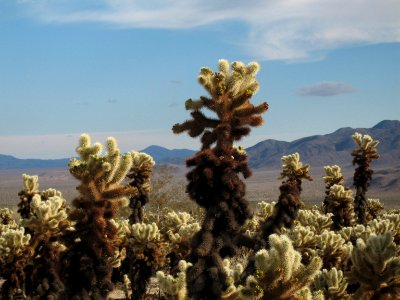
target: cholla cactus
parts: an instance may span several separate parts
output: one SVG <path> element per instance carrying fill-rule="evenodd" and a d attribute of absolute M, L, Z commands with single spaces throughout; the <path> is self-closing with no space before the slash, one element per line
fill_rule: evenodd
<path fill-rule="evenodd" d="M 66 289 L 63 297 L 70 299 L 77 297 L 84 299 L 92 298 L 105 299 L 113 287 L 111 280 L 112 267 L 110 263 L 110 258 L 114 257 L 117 248 L 113 242 L 117 231 L 111 222 L 112 219 L 120 207 L 126 204 L 126 199 L 137 193 L 137 188 L 122 183 L 132 166 L 132 154 L 121 155 L 114 138 L 107 138 L 107 153 L 101 157 L 102 145 L 98 143 L 91 145 L 89 135 L 83 134 L 80 138 L 79 145 L 76 149 L 81 159 L 71 159 L 69 166 L 70 173 L 82 183 L 77 188 L 81 195 L 72 201 L 74 208 L 69 215 L 69 219 L 75 222 L 75 230 L 67 236 L 67 250 L 63 257 L 64 273 Z"/>
<path fill-rule="evenodd" d="M 187 109 L 191 111 L 192 119 L 186 121 L 181 124 L 175 124 L 172 129 L 174 133 L 181 133 L 187 131 L 191 137 L 201 136 L 202 148 L 195 156 L 187 160 L 187 167 L 194 167 L 187 175 L 189 182 L 187 189 L 189 195 L 197 204 L 206 209 L 206 214 L 200 231 L 193 237 L 191 246 L 194 250 L 186 259 L 194 264 L 187 270 L 187 284 L 189 291 L 189 296 L 195 300 L 200 299 L 218 299 L 226 288 L 226 276 L 222 261 L 225 258 L 234 256 L 238 251 L 239 246 L 248 242 L 249 238 L 240 232 L 241 227 L 251 215 L 248 203 L 244 198 L 246 188 L 238 175 L 242 173 L 245 179 L 251 175 L 247 162 L 247 155 L 244 150 L 233 146 L 234 142 L 249 134 L 251 127 L 262 125 L 261 114 L 269 108 L 266 102 L 256 106 L 250 103 L 250 99 L 258 89 L 258 83 L 255 78 L 259 68 L 258 63 L 251 63 L 247 66 L 240 62 L 232 63 L 231 68 L 226 60 L 220 60 L 217 73 L 208 68 L 202 68 L 198 80 L 208 92 L 212 98 L 203 97 L 195 101 L 189 99 L 185 104 Z M 208 118 L 200 109 L 208 109 L 215 113 L 217 118 Z"/>
<path fill-rule="evenodd" d="M 13 217 L 13 212 L 8 208 L 1 208 L 0 211 L 0 233 L 4 230 L 10 229 L 14 229 L 18 228 L 18 226 Z"/>
<path fill-rule="evenodd" d="M 358 282 L 360 286 L 355 295 L 356 299 L 395 299 L 390 297 L 396 295 L 400 295 L 400 259 L 398 256 L 399 249 L 394 242 L 391 234 L 388 232 L 382 235 L 371 235 L 365 243 L 362 239 L 357 240 L 357 245 L 354 249 L 351 258 L 353 264 L 350 273 L 350 280 L 353 282 Z"/>
<path fill-rule="evenodd" d="M 368 189 L 370 180 L 371 182 L 373 171 L 370 166 L 373 159 L 378 159 L 379 155 L 376 147 L 379 143 L 379 141 L 374 140 L 368 135 L 364 135 L 364 136 L 359 133 L 354 133 L 353 138 L 356 143 L 358 147 L 352 152 L 353 160 L 353 165 L 357 164 L 358 166 L 355 171 L 353 180 L 353 184 L 356 189 L 356 193 L 354 206 L 355 212 L 357 216 L 359 224 L 365 224 L 367 221 L 366 208 L 367 210 L 367 202 L 366 193 Z"/>
<path fill-rule="evenodd" d="M 161 235 L 156 223 L 149 224 L 137 223 L 132 225 L 131 234 L 133 239 L 135 243 L 139 243 L 144 244 L 158 242 L 160 239 Z"/>
<path fill-rule="evenodd" d="M 279 236 L 273 233 L 269 238 L 270 251 L 264 249 L 257 252 L 255 259 L 255 264 L 257 271 L 254 276 L 248 277 L 246 286 L 239 290 L 242 299 L 252 299 L 248 296 L 255 295 L 254 299 L 301 299 L 302 289 L 308 289 L 308 285 L 313 281 L 319 270 L 322 264 L 320 258 L 314 257 L 306 267 L 301 262 L 301 254 L 295 251 L 289 238 L 284 235 Z"/>
<path fill-rule="evenodd" d="M 387 220 L 390 222 L 389 231 L 393 234 L 394 240 L 397 243 L 395 244 L 399 244 L 400 242 L 400 214 L 398 213 L 385 213 L 387 214 L 383 214 L 380 218 L 380 220 Z"/>
<path fill-rule="evenodd" d="M 329 193 L 325 199 L 324 204 L 324 208 L 326 212 L 333 213 L 332 219 L 333 221 L 333 227 L 335 230 L 339 230 L 343 227 L 347 227 L 352 225 L 355 221 L 355 216 L 353 204 L 353 192 L 343 186 L 338 184 L 335 184 L 330 187 Z"/>
<path fill-rule="evenodd" d="M 282 157 L 283 164 L 282 166 L 281 179 L 286 179 L 282 184 L 280 188 L 281 193 L 277 203 L 275 204 L 273 213 L 265 222 L 262 226 L 262 236 L 264 240 L 267 240 L 269 235 L 273 233 L 279 233 L 282 228 L 291 228 L 300 208 L 303 204 L 300 198 L 302 179 L 312 180 L 309 171 L 309 164 L 305 165 L 300 161 L 300 157 L 298 153 L 294 153 L 294 154 Z"/>
<path fill-rule="evenodd" d="M 39 187 L 38 176 L 36 175 L 31 176 L 26 174 L 22 174 L 23 184 L 23 190 L 18 194 L 20 198 L 20 202 L 18 205 L 18 212 L 21 216 L 23 218 L 27 218 L 31 217 L 30 204 L 34 195 L 39 194 Z"/>
<path fill-rule="evenodd" d="M 275 201 L 271 202 L 268 202 L 262 201 L 257 204 L 257 215 L 261 220 L 265 220 L 270 217 L 273 213 L 273 210 L 276 203 Z"/>
<path fill-rule="evenodd" d="M 354 223 L 355 219 L 352 191 L 344 186 L 344 178 L 341 172 L 341 168 L 336 165 L 332 166 L 326 166 L 324 167 L 326 174 L 323 178 L 325 182 L 326 188 L 326 196 L 323 203 L 323 209 L 325 213 L 333 213 L 332 219 L 333 221 L 333 227 L 335 230 L 339 230 L 343 227 L 350 226 Z"/>
<path fill-rule="evenodd" d="M 164 296 L 169 300 L 184 300 L 189 299 L 187 295 L 186 280 L 186 272 L 187 268 L 193 264 L 188 263 L 182 259 L 178 264 L 179 268 L 179 272 L 176 277 L 170 275 L 166 275 L 164 272 L 160 271 L 157 272 L 157 277 L 160 289 Z"/>
<path fill-rule="evenodd" d="M 46 234 L 49 236 L 53 235 L 55 232 L 59 232 L 69 226 L 69 222 L 66 220 L 68 216 L 67 216 L 65 199 L 64 199 L 59 196 L 54 196 L 49 198 L 48 200 L 42 201 L 41 196 L 37 194 L 32 198 L 31 205 L 31 211 L 32 215 L 30 218 L 22 220 L 22 225 L 28 228 L 36 234 L 34 235 Z"/>
<path fill-rule="evenodd" d="M 380 214 L 384 208 L 384 204 L 379 200 L 381 199 L 370 199 L 370 197 L 367 201 L 367 206 L 366 211 L 367 209 L 367 214 L 366 218 L 367 222 L 377 218 Z"/>
<path fill-rule="evenodd" d="M 161 221 L 162 226 L 161 230 L 165 240 L 168 241 L 169 248 L 169 252 L 167 256 L 170 262 L 170 266 L 175 266 L 175 271 L 178 262 L 188 255 L 191 251 L 190 243 L 193 237 L 196 233 L 200 231 L 201 227 L 200 225 L 189 213 L 185 212 L 167 211 L 164 216 L 164 217 Z"/>
<path fill-rule="evenodd" d="M 299 210 L 303 203 L 300 198 L 300 196 L 302 189 L 302 179 L 312 180 L 312 179 L 309 173 L 309 165 L 305 165 L 300 161 L 300 157 L 298 153 L 294 153 L 294 154 L 282 157 L 283 166 L 282 166 L 281 179 L 285 179 L 280 187 L 280 195 L 277 203 L 275 204 L 272 215 L 262 223 L 260 233 L 254 237 L 255 243 L 254 248 L 255 250 L 268 247 L 268 237 L 274 233 L 281 233 L 283 228 L 291 228 L 297 216 Z M 249 259 L 248 264 L 243 274 L 242 280 L 254 272 L 254 253 Z"/>
<path fill-rule="evenodd" d="M 351 243 L 346 241 L 341 235 L 332 231 L 325 231 L 321 234 L 316 236 L 316 252 L 323 260 L 323 267 L 329 269 L 335 267 L 340 268 L 347 263 L 347 261 L 350 257 L 353 247 Z"/>
<path fill-rule="evenodd" d="M 344 181 L 344 178 L 341 172 L 341 168 L 337 165 L 332 165 L 334 166 L 325 166 L 324 169 L 326 173 L 326 175 L 322 177 L 326 185 L 327 192 L 329 193 L 330 187 L 336 184 L 341 185 L 343 185 Z"/>
<path fill-rule="evenodd" d="M 24 270 L 30 259 L 33 257 L 32 248 L 29 247 L 29 243 L 31 238 L 30 234 L 25 234 L 25 229 L 22 227 L 18 228 L 4 227 L 0 234 L 0 276 L 6 280 L 1 287 L 0 298 L 3 299 L 17 299 L 18 297 L 22 297 L 24 289 L 25 278 L 25 274 Z"/>
<path fill-rule="evenodd" d="M 297 152 L 295 153 L 290 155 L 284 156 L 281 158 L 283 163 L 282 166 L 282 170 L 280 179 L 284 179 L 286 178 L 293 179 L 291 178 L 296 179 L 298 180 L 303 178 L 311 180 L 311 178 L 309 172 L 309 166 L 308 164 L 304 165 L 303 164 L 300 160 L 300 156 Z"/>
<path fill-rule="evenodd" d="M 293 247 L 302 254 L 302 262 L 306 264 L 310 262 L 312 258 L 317 255 L 316 247 L 317 243 L 315 231 L 314 233 L 309 226 L 305 227 L 300 225 L 295 225 L 291 230 L 287 232 L 288 237 L 291 239 Z"/>
<path fill-rule="evenodd" d="M 149 224 L 137 223 L 132 225 L 131 230 L 131 235 L 127 255 L 129 258 L 129 266 L 128 275 L 131 282 L 132 290 L 131 300 L 142 298 L 146 290 L 146 286 L 149 281 L 151 276 L 164 265 L 166 252 L 166 243 L 162 240 L 160 231 L 155 223 Z"/>
<path fill-rule="evenodd" d="M 131 234 L 131 225 L 129 224 L 129 220 L 125 219 L 111 219 L 110 222 L 116 229 L 116 231 L 115 238 L 113 242 L 115 242 L 117 247 L 123 248 L 124 246 L 125 248 L 128 246 L 129 238 Z"/>
<path fill-rule="evenodd" d="M 133 210 L 129 218 L 131 224 L 143 222 L 143 217 L 144 205 L 148 203 L 149 199 L 150 188 L 150 179 L 152 172 L 153 167 L 155 163 L 153 159 L 150 155 L 140 152 L 132 151 L 130 152 L 132 159 L 132 166 L 127 176 L 131 180 L 130 185 L 137 188 L 137 193 L 133 196 L 130 199 L 129 207 Z"/>
<path fill-rule="evenodd" d="M 297 223 L 301 224 L 303 226 L 308 227 L 316 234 L 320 234 L 326 230 L 330 229 L 333 223 L 332 219 L 333 215 L 332 213 L 322 214 L 320 211 L 316 210 L 307 210 L 301 209 L 303 210 L 299 210 L 299 211 L 296 222 Z"/>
<path fill-rule="evenodd" d="M 49 298 L 57 298 L 64 289 L 64 287 L 59 276 L 59 268 L 58 264 L 60 255 L 65 249 L 64 245 L 58 242 L 63 234 L 68 230 L 73 230 L 71 223 L 67 220 L 66 201 L 61 197 L 61 193 L 54 190 L 48 190 L 40 194 L 36 194 L 31 201 L 31 211 L 32 215 L 30 218 L 21 220 L 21 224 L 32 232 L 31 247 L 34 250 L 33 261 L 34 268 L 27 268 L 26 273 L 27 277 L 26 292 L 32 299 Z"/>
<path fill-rule="evenodd" d="M 22 227 L 16 229 L 10 228 L 3 230 L 0 234 L 0 259 L 3 263 L 9 261 L 12 257 L 16 257 L 22 254 L 29 244 L 30 238 L 31 238 L 30 234 L 25 234 L 25 229 Z"/>
<path fill-rule="evenodd" d="M 342 270 L 334 268 L 330 269 L 331 270 L 324 269 L 318 273 L 313 284 L 314 288 L 319 291 L 323 292 L 326 300 L 350 299 L 346 290 L 348 285 L 347 279 L 345 278 Z"/>

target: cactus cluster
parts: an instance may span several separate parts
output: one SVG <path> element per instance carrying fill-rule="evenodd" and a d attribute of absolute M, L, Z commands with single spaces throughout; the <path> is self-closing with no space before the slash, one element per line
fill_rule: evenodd
<path fill-rule="evenodd" d="M 201 209 L 200 218 L 195 209 L 179 211 L 159 207 L 151 213 L 149 206 L 154 160 L 148 154 L 132 151 L 122 155 L 114 138 L 107 138 L 105 154 L 100 143 L 91 144 L 89 135 L 83 134 L 76 149 L 79 157 L 71 159 L 67 169 L 78 181 L 78 195 L 70 204 L 59 191 L 52 189 L 40 191 L 38 176 L 22 175 L 23 185 L 17 209 L 21 220 L 14 219 L 14 212 L 6 208 L 0 208 L 0 276 L 4 281 L 0 288 L 0 299 L 61 299 L 103 300 L 115 298 L 115 289 L 120 289 L 126 299 L 220 300 L 283 299 L 287 300 L 360 299 L 400 299 L 400 215 L 398 210 L 384 211 L 382 202 L 377 199 L 368 199 L 366 194 L 372 174 L 371 161 L 378 158 L 377 143 L 369 136 L 356 133 L 353 137 L 358 148 L 352 153 L 356 167 L 354 178 L 355 197 L 351 188 L 345 186 L 341 168 L 336 165 L 325 167 L 325 197 L 321 206 L 305 207 L 301 198 L 303 180 L 311 180 L 309 165 L 302 163 L 298 153 L 283 156 L 279 199 L 273 202 L 259 202 L 254 214 L 245 196 L 244 180 L 251 175 L 245 150 L 234 144 L 263 122 L 261 114 L 269 108 L 266 102 L 256 106 L 249 102 L 260 86 L 255 78 L 260 66 L 256 63 L 245 64 L 220 60 L 216 73 L 207 67 L 201 69 L 198 79 L 210 96 L 186 101 L 186 108 L 191 111 L 191 119 L 173 126 L 174 133 L 186 132 L 192 137 L 201 137 L 201 150 L 187 160 L 187 194 Z M 205 113 L 207 108 L 215 117 Z"/>

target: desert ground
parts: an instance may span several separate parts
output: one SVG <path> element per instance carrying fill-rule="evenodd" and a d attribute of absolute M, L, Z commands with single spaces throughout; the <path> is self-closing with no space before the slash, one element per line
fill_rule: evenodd
<path fill-rule="evenodd" d="M 67 201 L 71 201 L 77 195 L 76 188 L 78 181 L 73 178 L 69 173 L 67 169 L 39 169 L 35 170 L 0 170 L 0 206 L 15 207 L 19 200 L 18 193 L 22 188 L 22 174 L 26 173 L 30 175 L 38 175 L 39 179 L 40 189 L 54 188 L 61 191 L 64 197 Z M 279 194 L 279 187 L 281 182 L 278 178 L 281 170 L 273 170 L 263 169 L 261 170 L 253 170 L 253 175 L 249 178 L 245 180 L 247 192 L 247 199 L 252 202 L 267 201 L 277 201 Z M 382 181 L 390 183 L 398 179 L 397 172 L 387 172 L 377 169 L 375 172 L 374 178 L 368 193 L 368 198 L 378 198 L 385 204 L 385 208 L 400 208 L 400 190 L 393 188 L 382 188 Z M 320 205 L 324 198 L 325 187 L 322 178 L 324 171 L 322 167 L 312 167 L 311 172 L 314 181 L 309 182 L 304 180 L 303 185 L 302 199 L 306 205 Z M 186 171 L 184 167 L 174 168 L 173 175 L 174 179 L 171 184 L 182 186 L 180 190 L 184 190 Z M 346 179 L 346 185 L 351 188 L 352 182 L 352 178 L 354 170 L 351 167 L 343 168 L 343 174 Z M 190 201 L 183 191 L 177 198 L 175 193 L 173 202 L 186 201 Z"/>

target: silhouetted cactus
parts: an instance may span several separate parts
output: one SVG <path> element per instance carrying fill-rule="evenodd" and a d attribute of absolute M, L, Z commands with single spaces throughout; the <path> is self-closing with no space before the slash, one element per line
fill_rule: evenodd
<path fill-rule="evenodd" d="M 379 155 L 376 147 L 379 143 L 379 141 L 374 140 L 368 135 L 364 135 L 364 136 L 359 133 L 354 133 L 353 138 L 358 147 L 352 152 L 353 160 L 353 165 L 358 165 L 355 171 L 353 180 L 353 184 L 356 189 L 356 194 L 354 202 L 354 210 L 358 219 L 358 224 L 366 224 L 367 220 L 367 202 L 366 193 L 368 189 L 370 182 L 372 178 L 373 171 L 370 167 L 371 163 L 373 159 L 378 159 Z"/>
<path fill-rule="evenodd" d="M 242 173 L 245 178 L 249 177 L 251 173 L 247 163 L 247 154 L 240 148 L 234 147 L 233 143 L 249 133 L 251 126 L 261 126 L 262 120 L 260 114 L 266 111 L 269 106 L 265 103 L 255 106 L 250 103 L 250 99 L 258 89 L 259 85 L 255 78 L 259 68 L 258 63 L 251 63 L 247 66 L 240 62 L 232 63 L 231 68 L 226 60 L 219 60 L 218 71 L 214 73 L 210 68 L 202 68 L 198 80 L 209 93 L 212 98 L 202 97 L 197 102 L 190 99 L 186 101 L 186 108 L 192 111 L 192 119 L 173 126 L 173 133 L 187 132 L 193 138 L 201 135 L 202 149 L 195 156 L 187 160 L 187 166 L 194 168 L 186 175 L 189 182 L 187 188 L 189 195 L 197 204 L 206 209 L 206 214 L 201 229 L 194 237 L 192 241 L 192 252 L 187 259 L 193 266 L 188 268 L 187 275 L 187 283 L 189 294 L 194 300 L 201 299 L 220 299 L 222 291 L 226 288 L 226 276 L 223 266 L 223 258 L 236 255 L 239 244 L 238 240 L 241 227 L 250 216 L 250 210 L 247 202 L 244 198 L 245 192 L 245 186 L 237 174 Z M 216 114 L 216 118 L 209 118 L 201 112 L 201 108 L 207 108 Z"/>

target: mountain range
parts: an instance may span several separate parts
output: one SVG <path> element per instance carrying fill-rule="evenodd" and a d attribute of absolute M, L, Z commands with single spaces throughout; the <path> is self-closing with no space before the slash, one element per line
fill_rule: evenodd
<path fill-rule="evenodd" d="M 355 132 L 372 135 L 373 139 L 381 141 L 378 147 L 381 158 L 375 162 L 376 166 L 383 167 L 387 166 L 394 167 L 400 167 L 400 121 L 396 120 L 385 120 L 380 122 L 371 128 L 351 128 L 349 127 L 341 128 L 332 133 L 321 135 L 317 135 L 306 137 L 290 142 L 274 140 L 270 139 L 262 141 L 253 146 L 246 149 L 251 167 L 256 169 L 269 168 L 275 169 L 280 168 L 282 156 L 297 152 L 301 155 L 301 160 L 308 163 L 313 166 L 319 166 L 337 164 L 344 166 L 351 165 L 352 157 L 350 155 L 355 146 L 352 136 Z M 30 159 L 19 159 L 9 155 L 4 155 L 0 154 L 0 169 L 39 169 L 64 168 L 67 166 L 69 159 L 56 159 L 52 160 Z M 185 149 L 174 149 L 170 150 L 160 146 L 152 145 L 140 151 L 147 153 L 153 157 L 158 164 L 175 164 L 180 165 L 184 164 L 185 159 L 193 155 L 196 151 Z"/>

